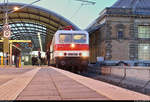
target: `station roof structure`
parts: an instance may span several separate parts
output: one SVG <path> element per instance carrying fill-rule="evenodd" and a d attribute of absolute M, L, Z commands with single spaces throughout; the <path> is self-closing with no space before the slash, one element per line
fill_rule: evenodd
<path fill-rule="evenodd" d="M 100 24 L 98 23 L 103 17 L 111 15 L 109 16 L 116 16 L 114 15 L 123 16 L 130 16 L 135 17 L 139 16 L 146 17 L 150 17 L 150 0 L 117 0 L 112 6 L 108 7 L 107 7 L 102 11 L 100 12 L 99 17 L 94 20 L 86 29 L 88 32 L 92 32 L 98 29 L 103 25 L 105 24 Z"/>
<path fill-rule="evenodd" d="M 137 14 L 146 15 L 150 15 L 150 7 L 149 3 L 150 5 L 150 0 L 119 0 L 109 8 L 119 8 L 128 9 L 132 9 L 132 14 Z"/>
<path fill-rule="evenodd" d="M 37 50 L 39 47 L 38 33 L 40 33 L 43 47 L 43 50 L 45 50 L 52 40 L 54 33 L 58 30 L 66 26 L 73 26 L 71 27 L 75 30 L 79 30 L 81 28 L 79 28 L 74 24 L 65 18 L 58 14 L 54 12 L 44 8 L 37 6 L 31 5 L 24 8 L 9 14 L 8 15 L 8 21 L 11 27 L 12 34 L 10 39 L 15 40 L 32 40 L 33 50 Z M 13 10 L 14 7 L 21 7 L 28 4 L 18 3 L 8 3 L 7 8 L 8 6 L 8 10 Z M 4 12 L 2 11 L 0 11 L 0 27 L 1 29 L 5 21 L 4 18 Z M 6 8 L 6 4 L 2 3 L 0 3 L 0 9 L 2 9 Z M 28 44 L 20 44 L 26 48 L 28 48 L 27 45 Z"/>
<path fill-rule="evenodd" d="M 150 4 L 149 6 L 150 0 L 118 0 L 118 1 L 114 3 L 111 7 L 114 8 L 150 8 Z"/>

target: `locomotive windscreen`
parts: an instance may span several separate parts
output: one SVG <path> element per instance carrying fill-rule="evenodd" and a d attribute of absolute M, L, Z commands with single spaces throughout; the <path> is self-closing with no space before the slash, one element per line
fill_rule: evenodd
<path fill-rule="evenodd" d="M 60 34 L 59 37 L 59 42 L 62 43 L 86 43 L 86 35 L 84 34 Z"/>
<path fill-rule="evenodd" d="M 72 41 L 72 35 L 68 34 L 60 34 L 59 37 L 59 42 L 62 43 L 71 43 Z"/>

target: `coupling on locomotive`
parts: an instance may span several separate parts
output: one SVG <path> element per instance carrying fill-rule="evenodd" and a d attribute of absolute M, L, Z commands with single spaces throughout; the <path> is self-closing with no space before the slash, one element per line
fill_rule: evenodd
<path fill-rule="evenodd" d="M 57 67 L 73 67 L 77 68 L 74 70 L 78 70 L 80 71 L 87 70 L 83 68 L 86 68 L 88 66 L 89 56 L 89 36 L 88 32 L 84 31 L 80 31 L 66 30 L 58 30 L 55 34 L 52 41 L 50 48 L 51 54 L 51 64 L 57 65 L 55 66 Z"/>

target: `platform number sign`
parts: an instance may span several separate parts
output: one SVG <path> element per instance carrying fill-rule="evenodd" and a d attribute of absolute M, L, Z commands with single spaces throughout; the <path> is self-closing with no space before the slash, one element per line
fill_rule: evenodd
<path fill-rule="evenodd" d="M 4 24 L 3 29 L 3 31 L 4 37 L 9 38 L 11 35 L 11 30 L 10 25 L 6 24 Z"/>

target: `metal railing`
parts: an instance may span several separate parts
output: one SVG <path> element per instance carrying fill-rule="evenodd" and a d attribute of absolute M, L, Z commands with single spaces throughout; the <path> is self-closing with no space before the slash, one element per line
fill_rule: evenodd
<path fill-rule="evenodd" d="M 124 69 L 124 75 L 122 79 L 120 80 L 118 84 L 121 85 L 123 80 L 126 78 L 126 67 L 124 66 L 122 66 L 122 69 Z"/>

